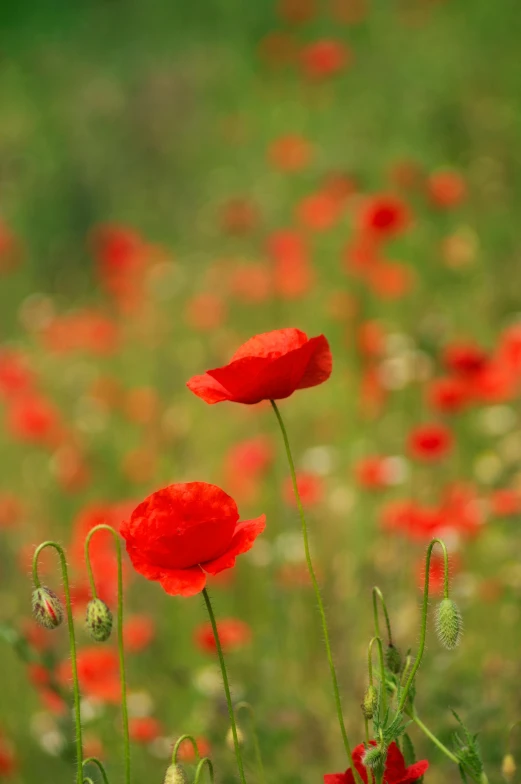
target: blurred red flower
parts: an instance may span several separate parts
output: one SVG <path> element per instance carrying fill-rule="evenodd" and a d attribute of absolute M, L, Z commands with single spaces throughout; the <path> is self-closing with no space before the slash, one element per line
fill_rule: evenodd
<path fill-rule="evenodd" d="M 446 456 L 452 448 L 454 439 L 451 432 L 445 425 L 434 423 L 427 423 L 416 427 L 410 432 L 408 440 L 408 447 L 409 451 L 413 457 L 421 461 L 430 462 L 438 461 Z"/>
<path fill-rule="evenodd" d="M 278 5 L 278 15 L 286 22 L 293 24 L 301 24 L 309 21 L 315 16 L 317 9 L 316 0 L 279 0 Z"/>
<path fill-rule="evenodd" d="M 237 266 L 230 274 L 230 293 L 243 302 L 263 302 L 270 298 L 273 288 L 272 271 L 266 263 L 250 263 Z"/>
<path fill-rule="evenodd" d="M 445 414 L 456 414 L 463 410 L 469 402 L 469 389 L 464 380 L 456 376 L 448 376 L 432 380 L 427 389 L 427 401 L 431 408 Z"/>
<path fill-rule="evenodd" d="M 305 75 L 309 78 L 318 80 L 333 76 L 337 74 L 351 64 L 353 57 L 351 50 L 342 42 L 332 39 L 324 39 L 312 43 L 303 48 L 301 55 L 302 67 Z"/>
<path fill-rule="evenodd" d="M 211 331 L 219 327 L 226 321 L 227 315 L 227 309 L 223 298 L 216 294 L 208 292 L 195 295 L 187 303 L 185 313 L 185 319 L 188 325 L 196 330 L 205 331 Z"/>
<path fill-rule="evenodd" d="M 18 768 L 18 762 L 13 745 L 2 734 L 0 737 L 0 776 L 10 777 L 15 774 Z"/>
<path fill-rule="evenodd" d="M 373 265 L 369 271 L 368 281 L 375 295 L 385 300 L 399 299 L 408 293 L 413 288 L 414 278 L 412 270 L 406 266 L 397 262 L 379 261 Z"/>
<path fill-rule="evenodd" d="M 433 595 L 439 595 L 443 592 L 445 567 L 443 556 L 436 552 L 431 555 L 429 571 L 429 593 Z M 420 590 L 424 590 L 425 574 L 425 557 L 423 556 L 417 561 L 416 574 L 416 579 L 417 585 Z M 460 558 L 454 554 L 449 555 L 449 570 L 451 578 L 461 567 Z"/>
<path fill-rule="evenodd" d="M 430 765 L 426 760 L 419 761 L 406 768 L 404 758 L 396 743 L 392 742 L 388 749 L 383 780 L 383 784 L 415 784 L 423 775 Z M 359 744 L 353 751 L 353 762 L 364 783 L 368 783 L 368 773 L 362 762 L 365 751 L 365 744 Z M 324 775 L 324 784 L 355 784 L 355 779 L 352 771 L 349 767 L 345 773 L 329 774 Z M 376 741 L 370 741 L 371 745 L 376 746 Z"/>
<path fill-rule="evenodd" d="M 502 488 L 492 492 L 490 499 L 491 510 L 494 516 L 501 517 L 506 517 L 517 516 L 521 514 L 521 493 L 518 489 L 512 488 Z"/>
<path fill-rule="evenodd" d="M 271 145 L 268 151 L 268 157 L 271 164 L 276 168 L 282 171 L 298 171 L 304 168 L 310 163 L 313 152 L 313 146 L 304 138 L 296 134 L 281 137 L 275 140 Z"/>
<path fill-rule="evenodd" d="M 159 581 L 168 594 L 188 596 L 200 592 L 206 585 L 206 573 L 215 574 L 234 566 L 237 556 L 251 549 L 256 538 L 265 529 L 265 515 L 240 523 L 237 507 L 232 498 L 216 486 L 201 482 L 194 482 L 171 485 L 154 493 L 144 500 L 133 512 L 128 522 L 122 523 L 121 532 L 126 542 L 127 551 L 135 569 L 149 580 Z"/>
<path fill-rule="evenodd" d="M 21 520 L 24 510 L 23 504 L 20 499 L 16 497 L 13 493 L 0 491 L 0 530 L 15 527 Z"/>
<path fill-rule="evenodd" d="M 485 368 L 489 360 L 487 352 L 472 341 L 454 341 L 446 346 L 443 353 L 443 360 L 445 365 L 449 370 L 458 375 L 469 379 L 474 377 Z"/>
<path fill-rule="evenodd" d="M 298 219 L 302 225 L 311 230 L 317 232 L 329 230 L 335 225 L 342 215 L 342 202 L 334 195 L 327 191 L 319 191 L 306 197 L 300 201 L 296 208 L 296 214 Z"/>
<path fill-rule="evenodd" d="M 34 383 L 34 374 L 29 368 L 27 360 L 21 352 L 2 349 L 0 352 L 0 396 L 8 399 L 23 394 L 27 394 L 32 390 Z"/>
<path fill-rule="evenodd" d="M 119 704 L 121 697 L 121 690 L 119 676 L 119 661 L 117 652 L 113 648 L 92 646 L 79 650 L 77 657 L 78 676 L 82 693 L 88 697 L 94 697 L 110 703 Z M 71 663 L 69 659 L 59 665 L 58 678 L 61 683 L 68 686 L 71 681 Z"/>
<path fill-rule="evenodd" d="M 357 482 L 363 487 L 369 489 L 385 489 L 389 484 L 389 472 L 387 458 L 378 456 L 370 456 L 360 460 L 355 464 L 354 471 Z"/>
<path fill-rule="evenodd" d="M 226 652 L 236 650 L 248 644 L 252 638 L 252 634 L 250 626 L 246 623 L 238 619 L 232 618 L 224 618 L 217 622 L 218 633 L 223 651 Z M 212 627 L 210 622 L 204 622 L 197 627 L 194 633 L 194 640 L 197 646 L 205 653 L 215 653 L 217 649 L 213 633 Z"/>
<path fill-rule="evenodd" d="M 154 638 L 156 633 L 154 620 L 148 615 L 141 614 L 128 617 L 125 621 L 123 629 L 123 635 L 125 647 L 129 652 L 140 652 L 150 645 Z"/>
<path fill-rule="evenodd" d="M 367 198 L 361 203 L 357 218 L 359 228 L 363 233 L 367 233 L 381 240 L 390 239 L 403 233 L 411 224 L 411 214 L 408 205 L 398 196 L 391 194 L 376 194 Z"/>
<path fill-rule="evenodd" d="M 50 446 L 58 439 L 60 431 L 60 417 L 57 410 L 50 401 L 40 394 L 32 393 L 15 398 L 6 410 L 6 428 L 15 439 L 20 441 Z"/>
<path fill-rule="evenodd" d="M 427 181 L 427 188 L 429 197 L 433 204 L 438 207 L 444 209 L 449 209 L 459 206 L 465 199 L 467 195 L 467 187 L 462 175 L 454 171 L 446 170 L 441 170 L 430 175 Z"/>
<path fill-rule="evenodd" d="M 83 309 L 70 313 L 55 317 L 42 333 L 44 344 L 48 349 L 57 353 L 65 353 L 79 351 L 105 356 L 115 353 L 120 345 L 118 327 L 111 319 L 101 312 L 91 309 Z"/>
<path fill-rule="evenodd" d="M 129 721 L 129 731 L 130 737 L 134 742 L 146 744 L 151 742 L 163 733 L 163 728 L 160 722 L 153 717 L 147 716 L 142 717 L 131 717 Z"/>
<path fill-rule="evenodd" d="M 193 377 L 186 383 L 190 390 L 209 404 L 225 401 L 252 404 L 265 400 L 275 400 L 287 398 L 297 390 L 319 385 L 328 379 L 332 371 L 332 357 L 328 342 L 324 335 L 308 339 L 305 333 L 297 329 L 289 328 L 256 335 L 245 343 L 236 351 L 228 365 L 208 371 L 203 375 Z"/>
<path fill-rule="evenodd" d="M 221 220 L 224 230 L 228 233 L 234 235 L 244 235 L 249 233 L 257 225 L 259 218 L 257 207 L 251 201 L 246 198 L 239 197 L 230 200 L 223 206 Z"/>
<path fill-rule="evenodd" d="M 297 484 L 299 495 L 304 506 L 312 506 L 321 502 L 324 495 L 324 483 L 323 479 L 315 474 L 304 472 L 297 472 Z M 285 501 L 289 504 L 296 506 L 296 501 L 291 477 L 286 477 L 284 481 L 283 490 L 283 494 Z"/>
<path fill-rule="evenodd" d="M 184 740 L 180 745 L 178 751 L 178 761 L 186 763 L 192 763 L 195 759 L 195 752 L 192 743 L 188 740 Z M 195 739 L 200 759 L 210 755 L 211 749 L 209 741 L 203 736 L 197 736 Z"/>
<path fill-rule="evenodd" d="M 233 495 L 241 500 L 248 501 L 255 500 L 260 481 L 273 461 L 274 453 L 273 445 L 268 437 L 264 435 L 259 435 L 240 442 L 230 447 L 225 459 L 224 472 L 226 486 L 230 488 Z"/>

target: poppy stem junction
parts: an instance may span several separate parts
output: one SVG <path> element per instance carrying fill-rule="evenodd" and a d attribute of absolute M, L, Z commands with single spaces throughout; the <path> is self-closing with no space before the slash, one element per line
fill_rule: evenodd
<path fill-rule="evenodd" d="M 66 608 L 72 671 L 74 706 L 76 741 L 77 784 L 83 784 L 83 748 L 80 703 L 80 692 L 77 668 L 76 639 L 75 635 L 67 564 L 64 550 L 59 544 L 53 541 L 46 541 L 39 545 L 34 553 L 32 569 L 34 586 L 39 589 L 41 584 L 38 574 L 38 560 L 42 551 L 49 547 L 55 549 L 59 556 L 63 582 Z"/>
<path fill-rule="evenodd" d="M 93 598 L 97 598 L 97 592 L 89 552 L 90 541 L 95 533 L 102 530 L 109 531 L 112 535 L 116 544 L 118 597 L 118 646 L 120 670 L 121 694 L 121 704 L 123 724 L 125 769 L 125 784 L 131 784 L 131 764 L 130 741 L 129 724 L 127 702 L 127 688 L 124 649 L 123 628 L 123 584 L 122 559 L 120 537 L 114 528 L 105 524 L 99 524 L 90 530 L 85 541 L 85 559 Z"/>
<path fill-rule="evenodd" d="M 338 719 L 345 750 L 353 772 L 356 783 L 361 784 L 361 778 L 354 763 L 343 716 L 337 675 L 333 660 L 328 627 L 321 592 L 315 573 L 311 557 L 307 524 L 304 510 L 298 488 L 296 473 L 289 440 L 285 426 L 279 410 L 274 400 L 270 400 L 272 406 L 280 427 L 284 443 L 294 491 L 301 522 L 306 561 L 319 610 L 332 683 Z"/>
<path fill-rule="evenodd" d="M 244 769 L 240 748 L 236 723 L 225 662 L 215 617 L 208 592 L 205 587 L 202 591 L 209 617 L 216 645 L 223 681 L 234 744 L 236 758 L 242 784 L 246 784 Z"/>
<path fill-rule="evenodd" d="M 448 598 L 449 588 L 448 559 L 447 549 L 443 541 L 436 538 L 429 543 L 426 554 L 425 567 L 424 588 L 422 608 L 422 617 L 419 649 L 413 666 L 402 693 L 398 707 L 398 712 L 402 712 L 406 704 L 409 692 L 413 682 L 414 678 L 422 660 L 425 647 L 429 592 L 430 564 L 433 548 L 437 544 L 442 548 L 444 559 L 444 598 Z"/>

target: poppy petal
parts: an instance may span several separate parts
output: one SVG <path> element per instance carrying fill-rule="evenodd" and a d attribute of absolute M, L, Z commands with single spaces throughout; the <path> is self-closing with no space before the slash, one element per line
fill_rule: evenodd
<path fill-rule="evenodd" d="M 255 540 L 265 529 L 265 515 L 261 515 L 260 517 L 239 523 L 236 529 L 229 548 L 226 552 L 219 557 L 210 561 L 201 564 L 202 568 L 210 574 L 214 575 L 226 569 L 233 567 L 237 556 L 251 549 Z"/>
<path fill-rule="evenodd" d="M 204 400 L 207 404 L 213 404 L 231 399 L 226 389 L 217 381 L 207 373 L 200 375 L 196 375 L 189 379 L 186 385 L 193 393 Z"/>
<path fill-rule="evenodd" d="M 308 345 L 312 347 L 312 352 L 306 369 L 299 383 L 297 388 L 300 389 L 316 386 L 324 382 L 330 377 L 332 370 L 332 356 L 328 341 L 323 334 L 309 340 Z"/>
<path fill-rule="evenodd" d="M 163 571 L 159 581 L 165 592 L 171 595 L 191 596 L 202 591 L 206 584 L 206 577 L 200 566 L 190 567 L 192 568 Z"/>
<path fill-rule="evenodd" d="M 427 760 L 423 760 L 415 763 L 406 769 L 405 776 L 396 784 L 413 784 L 419 780 L 425 773 L 429 766 L 429 762 Z"/>
<path fill-rule="evenodd" d="M 345 773 L 325 774 L 323 778 L 324 780 L 324 784 L 354 784 L 354 778 L 351 769 L 348 769 Z"/>
<path fill-rule="evenodd" d="M 392 742 L 389 747 L 386 760 L 385 771 L 387 780 L 394 782 L 400 781 L 406 774 L 406 768 L 404 758 L 399 748 L 395 742 Z"/>

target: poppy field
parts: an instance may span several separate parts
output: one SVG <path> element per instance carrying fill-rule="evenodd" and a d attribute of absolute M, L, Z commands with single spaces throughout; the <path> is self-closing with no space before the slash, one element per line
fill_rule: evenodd
<path fill-rule="evenodd" d="M 516 219 L 521 190 L 520 13 L 513 0 L 279 0 L 177 2 L 25 0 L 1 12 L 0 122 L 0 782 L 57 784 L 395 784 L 517 781 L 521 750 L 521 242 Z"/>

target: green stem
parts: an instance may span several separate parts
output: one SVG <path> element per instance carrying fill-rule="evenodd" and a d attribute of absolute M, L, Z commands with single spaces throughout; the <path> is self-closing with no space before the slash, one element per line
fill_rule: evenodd
<path fill-rule="evenodd" d="M 422 619 L 420 635 L 420 646 L 415 661 L 401 697 L 398 707 L 398 712 L 402 712 L 406 703 L 409 691 L 421 662 L 425 648 L 427 619 L 429 592 L 430 564 L 432 552 L 435 545 L 439 544 L 442 549 L 444 557 L 444 598 L 448 598 L 449 589 L 448 556 L 446 547 L 442 540 L 436 538 L 429 543 L 426 554 L 425 569 L 425 576 L 422 609 Z"/>
<path fill-rule="evenodd" d="M 248 702 L 242 701 L 236 705 L 236 714 L 238 714 L 240 710 L 246 710 L 250 716 L 252 736 L 256 760 L 259 773 L 259 780 L 262 784 L 266 784 L 266 778 L 258 736 L 255 715 L 253 708 Z"/>
<path fill-rule="evenodd" d="M 108 777 L 104 767 L 100 760 L 94 757 L 88 757 L 83 762 L 83 766 L 86 766 L 88 764 L 93 764 L 97 766 L 101 774 L 103 780 L 103 784 L 109 784 Z"/>
<path fill-rule="evenodd" d="M 219 636 L 215 617 L 209 596 L 206 587 L 202 591 L 208 613 L 216 645 L 222 676 L 232 732 L 237 763 L 242 784 L 246 784 L 245 776 L 238 735 L 231 695 L 225 661 Z"/>
<path fill-rule="evenodd" d="M 184 741 L 189 740 L 193 747 L 195 758 L 197 760 L 199 760 L 199 751 L 196 740 L 195 741 L 194 737 L 188 734 L 184 734 L 178 738 L 175 744 L 172 755 L 172 764 L 177 764 L 179 760 L 177 760 L 179 749 L 181 745 Z"/>
<path fill-rule="evenodd" d="M 92 537 L 95 533 L 102 530 L 109 531 L 112 535 L 116 544 L 117 564 L 118 604 L 118 645 L 121 688 L 121 704 L 123 724 L 125 771 L 125 784 L 131 784 L 131 761 L 129 725 L 127 701 L 127 684 L 124 651 L 123 624 L 123 580 L 122 559 L 120 538 L 116 530 L 107 524 L 99 524 L 90 530 L 85 541 L 85 557 L 93 598 L 97 598 L 97 592 L 90 557 L 89 548 Z"/>
<path fill-rule="evenodd" d="M 306 561 L 319 610 L 329 666 L 338 720 L 346 753 L 357 784 L 364 784 L 354 764 L 350 745 L 347 735 L 343 714 L 336 671 L 333 661 L 327 621 L 320 590 L 316 577 L 311 557 L 306 517 L 298 489 L 295 467 L 286 429 L 279 410 L 274 400 L 270 400 L 271 404 L 278 421 L 283 438 L 295 496 L 301 522 Z"/>
<path fill-rule="evenodd" d="M 373 602 L 373 611 L 375 631 L 375 636 L 380 637 L 378 610 L 378 603 L 377 601 L 379 598 L 383 611 L 387 630 L 389 645 L 393 644 L 392 634 L 390 620 L 386 604 L 382 593 L 378 586 L 374 586 L 372 590 Z"/>
<path fill-rule="evenodd" d="M 203 757 L 200 761 L 197 767 L 195 777 L 194 784 L 199 784 L 203 769 L 206 764 L 209 772 L 210 780 L 211 784 L 214 784 L 214 776 L 213 765 L 211 761 L 208 757 Z"/>
<path fill-rule="evenodd" d="M 76 642 L 70 594 L 70 588 L 66 558 L 63 548 L 57 543 L 53 541 L 46 541 L 38 546 L 33 557 L 32 573 L 35 587 L 39 588 L 41 584 L 38 574 L 38 561 L 40 553 L 47 547 L 53 547 L 59 555 L 64 589 L 71 660 L 73 686 L 74 708 L 76 736 L 77 778 L 77 784 L 83 784 L 82 768 L 83 764 L 83 749 L 80 704 L 80 692 L 77 667 L 77 661 Z"/>
<path fill-rule="evenodd" d="M 458 766 L 460 764 L 458 758 L 437 738 L 419 718 L 415 711 L 414 711 L 409 714 L 411 719 L 434 744 L 454 763 Z"/>
<path fill-rule="evenodd" d="M 385 667 L 382 643 L 381 639 L 378 637 L 373 637 L 370 642 L 368 648 L 368 660 L 369 680 L 371 685 L 373 685 L 373 674 L 372 657 L 373 643 L 377 643 L 379 655 L 380 673 L 381 688 L 380 688 L 383 716 L 385 716 L 387 709 L 387 691 L 385 673 Z"/>

